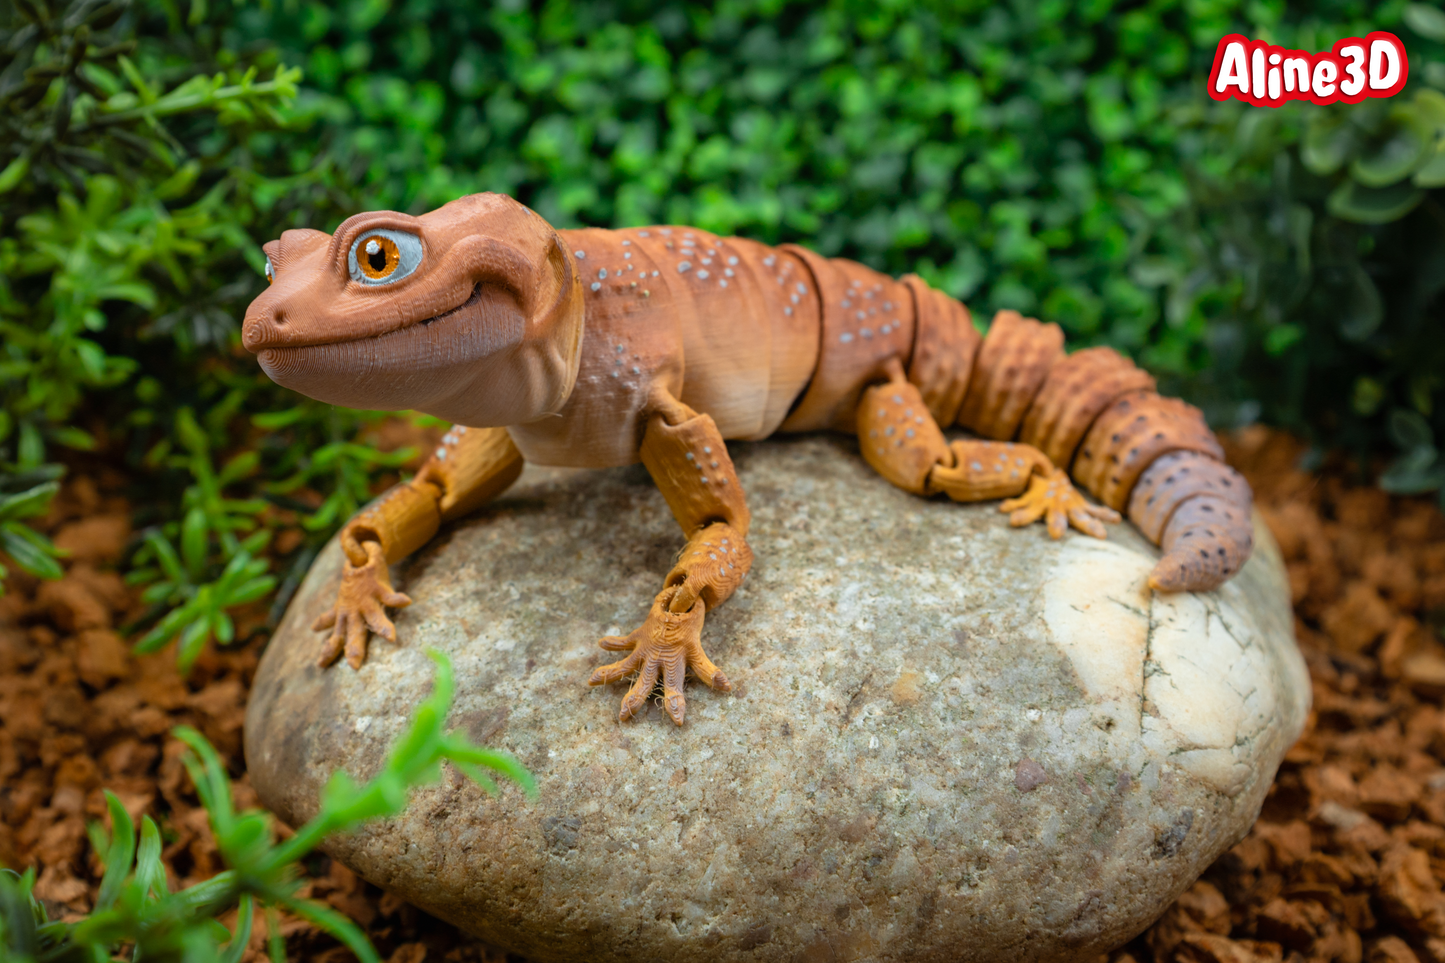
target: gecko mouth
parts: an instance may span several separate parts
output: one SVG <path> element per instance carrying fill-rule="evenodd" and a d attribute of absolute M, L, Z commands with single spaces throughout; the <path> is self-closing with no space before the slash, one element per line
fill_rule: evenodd
<path fill-rule="evenodd" d="M 258 327 L 248 320 L 243 327 L 243 344 L 259 358 L 267 352 L 293 352 L 319 348 L 380 343 L 402 335 L 408 330 L 429 328 L 437 323 L 449 321 L 462 312 L 477 305 L 483 298 L 483 282 L 477 281 L 473 286 L 465 299 L 453 307 L 428 317 L 404 322 L 401 327 L 375 334 L 360 334 L 354 337 L 335 337 L 330 340 L 291 340 L 287 337 L 289 325 L 285 322 L 263 322 Z"/>
<path fill-rule="evenodd" d="M 453 308 L 415 323 L 424 326 L 428 326 L 435 322 L 443 320 L 479 302 L 482 296 L 482 283 L 478 282 L 474 286 L 468 298 L 460 304 Z"/>
<path fill-rule="evenodd" d="M 353 407 L 394 409 L 420 407 L 432 394 L 449 392 L 454 382 L 462 378 L 461 371 L 499 353 L 522 340 L 526 320 L 517 312 L 498 309 L 482 283 L 475 283 L 466 300 L 452 308 L 379 335 L 308 345 L 273 345 L 257 350 L 258 364 L 272 380 L 322 401 Z"/>

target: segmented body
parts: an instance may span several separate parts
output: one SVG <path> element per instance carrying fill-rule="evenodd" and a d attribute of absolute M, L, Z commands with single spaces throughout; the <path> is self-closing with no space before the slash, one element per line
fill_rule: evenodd
<path fill-rule="evenodd" d="M 659 388 L 713 418 L 726 439 L 760 439 L 781 431 L 852 430 L 861 390 L 885 376 L 884 363 L 897 358 L 941 427 L 958 425 L 988 439 L 1019 441 L 1037 447 L 1101 502 L 1122 511 L 1169 554 L 1177 557 L 1174 586 L 1165 572 L 1160 588 L 1219 584 L 1240 568 L 1252 548 L 1249 489 L 1243 478 L 1223 464 L 1221 450 L 1197 408 L 1156 394 L 1152 377 L 1109 348 L 1092 348 L 1066 356 L 1059 327 L 1001 311 L 982 338 L 964 306 L 911 275 L 897 280 L 853 261 L 826 258 L 792 245 L 776 248 L 685 227 L 558 231 L 572 255 L 587 311 L 576 386 L 559 416 L 508 429 L 528 461 L 596 467 L 636 463 L 651 398 Z"/>

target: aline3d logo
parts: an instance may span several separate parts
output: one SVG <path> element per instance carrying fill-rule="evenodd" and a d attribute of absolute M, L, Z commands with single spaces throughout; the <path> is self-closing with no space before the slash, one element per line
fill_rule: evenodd
<path fill-rule="evenodd" d="M 1209 81 L 1209 96 L 1218 101 L 1236 98 L 1257 106 L 1278 107 L 1291 100 L 1308 100 L 1318 105 L 1342 101 L 1354 104 L 1368 97 L 1390 97 L 1404 88 L 1409 72 L 1404 44 L 1394 34 L 1374 30 L 1366 38 L 1351 37 L 1338 40 L 1329 51 L 1316 54 L 1274 46 L 1233 33 L 1219 40 Z"/>

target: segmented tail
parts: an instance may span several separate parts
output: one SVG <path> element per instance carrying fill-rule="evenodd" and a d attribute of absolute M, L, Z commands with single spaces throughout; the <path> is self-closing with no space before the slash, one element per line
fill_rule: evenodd
<path fill-rule="evenodd" d="M 1008 311 L 998 312 L 979 349 L 956 422 L 985 437 L 1033 444 L 1104 504 L 1122 512 L 1165 552 L 1150 575 L 1150 586 L 1165 591 L 1206 591 L 1217 587 L 1241 568 L 1252 550 L 1251 490 L 1242 476 L 1223 462 L 1223 452 L 1198 408 L 1156 393 L 1154 379 L 1111 348 L 1095 347 L 1065 356 L 1061 329 Z"/>

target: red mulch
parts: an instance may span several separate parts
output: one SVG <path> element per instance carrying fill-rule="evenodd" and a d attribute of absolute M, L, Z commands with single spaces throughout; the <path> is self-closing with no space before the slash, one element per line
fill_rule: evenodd
<path fill-rule="evenodd" d="M 1228 440 L 1231 461 L 1247 475 L 1288 562 L 1298 637 L 1314 682 L 1314 707 L 1305 736 L 1288 754 L 1252 833 L 1218 860 L 1147 932 L 1099 963 L 1363 963 L 1445 963 L 1445 649 L 1445 518 L 1428 499 L 1392 498 L 1335 466 L 1311 475 L 1296 470 L 1301 447 L 1279 433 L 1254 428 Z M 56 915 L 84 914 L 100 881 L 84 827 L 105 815 L 102 787 L 114 790 L 134 817 L 147 812 L 161 825 L 172 887 L 203 880 L 221 868 L 206 817 L 179 761 L 181 745 L 167 733 L 182 722 L 199 728 L 230 765 L 238 804 L 255 805 L 241 756 L 241 729 L 246 695 L 264 639 L 203 655 L 188 679 L 178 677 L 171 652 L 134 658 L 117 630 L 141 613 L 136 596 L 114 571 L 131 532 L 124 477 L 102 467 L 75 470 L 40 527 L 72 552 L 64 580 L 48 583 L 13 576 L 0 603 L 0 865 L 38 868 L 37 894 Z M 357 919 L 390 963 L 507 959 L 357 878 L 340 864 L 320 855 L 308 861 L 306 892 Z M 351 956 L 308 924 L 288 918 L 282 925 L 291 959 L 344 961 Z M 260 925 L 247 959 L 264 960 L 264 926 Z"/>

